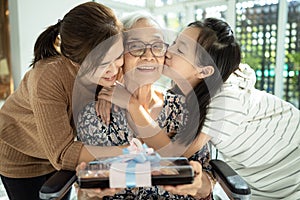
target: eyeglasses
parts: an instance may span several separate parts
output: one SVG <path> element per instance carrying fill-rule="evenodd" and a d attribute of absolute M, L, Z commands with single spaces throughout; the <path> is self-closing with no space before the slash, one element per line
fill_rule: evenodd
<path fill-rule="evenodd" d="M 127 45 L 129 53 L 133 56 L 138 57 L 139 57 L 145 54 L 147 48 L 150 48 L 152 54 L 156 57 L 161 57 L 165 56 L 167 49 L 169 45 L 165 43 L 161 42 L 155 42 L 151 44 L 145 44 L 144 42 L 140 41 L 134 41 L 132 42 L 128 42 Z"/>

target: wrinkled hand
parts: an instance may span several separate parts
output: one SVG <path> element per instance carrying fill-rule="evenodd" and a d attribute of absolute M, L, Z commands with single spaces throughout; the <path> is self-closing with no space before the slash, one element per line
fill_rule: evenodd
<path fill-rule="evenodd" d="M 190 161 L 190 163 L 192 166 L 194 170 L 195 175 L 194 180 L 195 181 L 191 184 L 180 185 L 174 186 L 162 186 L 163 189 L 173 194 L 184 195 L 190 195 L 195 196 L 202 187 L 202 167 L 200 163 L 195 161 Z M 204 197 L 206 197 L 205 195 Z"/>
<path fill-rule="evenodd" d="M 111 188 L 106 188 L 102 189 L 98 188 L 85 189 L 79 188 L 78 191 L 78 199 L 91 199 L 89 198 L 101 199 L 105 196 L 112 196 L 118 192 L 122 190 L 123 189 Z M 81 164 L 77 166 L 76 171 L 78 175 L 79 170 L 83 169 L 86 167 L 86 163 L 82 162 Z"/>
<path fill-rule="evenodd" d="M 104 91 L 99 93 L 98 97 L 98 101 L 99 99 L 104 100 L 110 102 L 122 108 L 127 109 L 128 109 L 130 101 L 132 96 L 129 92 L 121 83 L 117 82 L 115 82 L 117 83 L 108 90 L 104 90 Z"/>

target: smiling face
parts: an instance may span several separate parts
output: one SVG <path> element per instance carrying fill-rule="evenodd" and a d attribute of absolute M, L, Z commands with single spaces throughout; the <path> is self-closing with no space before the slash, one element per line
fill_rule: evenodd
<path fill-rule="evenodd" d="M 144 19 L 142 19 L 137 21 L 133 27 L 126 33 L 127 37 L 125 47 L 124 61 L 124 65 L 123 70 L 125 75 L 124 78 L 127 89 L 130 89 L 129 85 L 133 84 L 137 85 L 142 86 L 146 84 L 151 84 L 157 80 L 161 75 L 165 58 L 164 53 L 159 58 L 152 53 L 159 55 L 160 50 L 164 51 L 167 49 L 161 49 L 166 47 L 163 40 L 163 35 L 157 28 L 154 24 Z M 146 44 L 146 48 L 143 52 L 143 50 Z M 136 55 L 140 53 L 140 56 Z"/>
<path fill-rule="evenodd" d="M 120 69 L 124 62 L 123 61 L 123 51 L 124 53 L 123 47 L 123 43 L 122 39 L 119 39 L 110 49 L 104 57 L 102 65 L 108 65 L 105 70 L 100 77 L 98 84 L 103 86 L 105 87 L 109 87 L 113 85 L 117 79 Z M 118 55 L 118 57 L 115 56 Z"/>
<path fill-rule="evenodd" d="M 187 27 L 178 36 L 174 42 L 172 46 L 170 46 L 166 55 L 166 59 L 165 64 L 170 68 L 177 74 L 176 79 L 183 79 L 188 81 L 192 86 L 200 81 L 198 75 L 197 67 L 199 69 L 196 64 L 196 56 L 197 38 L 200 32 L 200 29 L 191 27 Z"/>
<path fill-rule="evenodd" d="M 95 69 L 89 70 L 89 72 L 85 75 L 87 79 L 94 83 L 105 87 L 109 87 L 113 85 L 117 79 L 120 69 L 124 62 L 123 55 L 124 50 L 123 45 L 123 41 L 122 37 L 120 37 L 111 45 L 108 40 L 108 42 L 106 43 L 110 44 L 108 51 L 106 52 L 105 53 L 103 57 L 99 59 L 100 63 L 96 64 L 95 65 Z M 96 54 L 105 47 L 107 46 L 104 45 L 99 47 L 99 50 L 95 51 L 94 54 Z M 92 61 L 94 62 L 96 63 L 96 61 Z"/>

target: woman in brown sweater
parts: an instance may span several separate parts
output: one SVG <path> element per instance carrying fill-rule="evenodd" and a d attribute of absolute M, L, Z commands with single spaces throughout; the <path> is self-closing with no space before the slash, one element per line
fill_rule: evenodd
<path fill-rule="evenodd" d="M 44 182 L 57 170 L 63 169 L 74 170 L 80 162 L 93 160 L 95 155 L 89 152 L 81 142 L 75 140 L 75 134 L 72 113 L 72 93 L 74 81 L 80 66 L 86 57 L 98 44 L 121 31 L 121 27 L 112 10 L 98 3 L 88 2 L 77 6 L 69 11 L 62 20 L 46 29 L 37 39 L 34 49 L 34 57 L 31 68 L 25 75 L 18 88 L 6 101 L 0 111 L 0 172 L 2 181 L 10 199 L 19 200 L 32 200 L 39 199 L 39 190 Z M 61 39 L 60 52 L 53 45 L 59 35 Z M 100 53 L 106 54 L 110 47 Z"/>

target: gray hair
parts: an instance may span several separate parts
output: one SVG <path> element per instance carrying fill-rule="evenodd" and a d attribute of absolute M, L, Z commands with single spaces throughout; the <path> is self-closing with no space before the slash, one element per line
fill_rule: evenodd
<path fill-rule="evenodd" d="M 140 12 L 142 11 L 138 11 L 129 14 L 123 17 L 122 17 L 120 21 L 123 23 L 123 27 L 125 31 L 132 28 L 133 25 L 140 20 L 146 20 L 159 28 L 161 28 L 159 24 L 154 18 L 151 14 L 146 11 Z"/>

